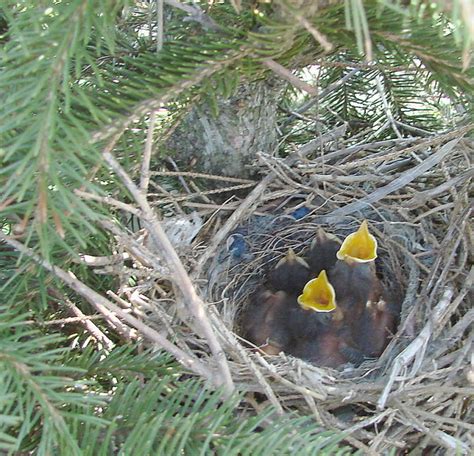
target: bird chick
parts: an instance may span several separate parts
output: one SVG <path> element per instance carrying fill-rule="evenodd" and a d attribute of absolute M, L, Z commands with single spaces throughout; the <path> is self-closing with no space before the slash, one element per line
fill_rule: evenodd
<path fill-rule="evenodd" d="M 374 261 L 377 257 L 377 239 L 369 232 L 367 221 L 364 220 L 358 230 L 346 237 L 336 255 L 338 259 L 334 267 L 330 272 L 330 279 L 333 284 L 337 298 L 337 304 L 346 316 L 345 323 L 350 329 L 350 336 L 365 357 L 379 357 L 388 342 L 388 339 L 395 329 L 396 321 L 396 313 L 387 304 L 383 288 L 376 274 Z"/>
<path fill-rule="evenodd" d="M 336 308 L 336 297 L 334 288 L 329 281 L 325 270 L 322 270 L 317 277 L 309 281 L 305 284 L 301 295 L 298 296 L 297 302 L 303 309 L 312 310 L 319 312 L 333 312 Z"/>
<path fill-rule="evenodd" d="M 329 271 L 335 264 L 337 259 L 336 254 L 341 245 L 338 239 L 334 236 L 325 232 L 323 228 L 319 228 L 311 244 L 310 249 L 307 255 L 308 264 L 312 275 L 317 276 L 323 269 Z"/>
<path fill-rule="evenodd" d="M 241 321 L 243 335 L 246 339 L 265 353 L 271 355 L 275 355 L 284 350 L 290 339 L 290 334 L 286 316 L 291 305 L 289 302 L 289 297 L 284 291 L 273 292 L 263 289 L 258 291 L 246 309 Z"/>
<path fill-rule="evenodd" d="M 269 277 L 269 282 L 272 288 L 278 291 L 284 291 L 289 294 L 299 294 L 310 277 L 309 267 L 306 261 L 298 255 L 290 248 L 285 256 L 279 260 Z"/>
<path fill-rule="evenodd" d="M 336 367 L 351 360 L 343 350 L 347 347 L 349 352 L 351 342 L 345 333 L 342 323 L 344 315 L 336 304 L 336 295 L 334 289 L 329 281 L 325 270 L 321 270 L 317 278 L 310 280 L 305 286 L 302 293 L 296 300 L 301 308 L 299 314 L 305 313 L 305 320 L 296 325 L 298 336 L 288 348 L 289 353 L 305 360 L 321 366 Z M 293 325 L 296 320 L 293 315 Z"/>
<path fill-rule="evenodd" d="M 337 260 L 334 267 L 330 272 L 329 278 L 334 287 L 337 298 L 338 305 L 345 311 L 350 310 L 351 314 L 351 318 L 360 316 L 365 307 L 365 303 L 369 300 L 375 301 L 377 295 L 380 291 L 380 285 L 375 273 L 375 268 L 374 261 L 377 257 L 377 241 L 373 235 L 368 231 L 367 221 L 364 220 L 358 230 L 346 237 L 336 254 Z"/>
<path fill-rule="evenodd" d="M 314 340 L 300 339 L 299 342 L 294 345 L 289 353 L 304 360 L 316 365 L 326 367 L 337 367 L 348 362 L 348 358 L 344 355 L 341 349 L 345 344 L 338 333 L 332 328 L 326 326 L 318 335 Z"/>
<path fill-rule="evenodd" d="M 377 302 L 367 301 L 365 310 L 362 316 L 359 328 L 360 335 L 365 335 L 357 338 L 362 352 L 368 357 L 379 357 L 387 346 L 390 338 L 395 332 L 397 324 L 397 310 L 393 302 L 387 302 L 386 296 L 382 295 Z"/>

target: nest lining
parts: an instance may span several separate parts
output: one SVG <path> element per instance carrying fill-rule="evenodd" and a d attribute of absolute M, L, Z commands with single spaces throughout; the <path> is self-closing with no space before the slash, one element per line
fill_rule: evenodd
<path fill-rule="evenodd" d="M 340 135 L 330 135 L 310 150 L 308 156 L 294 155 L 288 160 L 261 154 L 258 165 L 264 178 L 252 183 L 241 181 L 241 185 L 255 187 L 242 201 L 216 199 L 227 192 L 221 177 L 184 173 L 161 173 L 215 185 L 211 190 L 172 196 L 168 193 L 154 197 L 154 205 L 184 212 L 198 210 L 205 222 L 191 248 L 181 248 L 181 257 L 187 259 L 195 283 L 208 303 L 209 316 L 229 360 L 232 376 L 238 389 L 261 394 L 280 410 L 298 409 L 313 414 L 323 426 L 348 431 L 352 445 L 369 452 L 380 452 L 388 448 L 454 450 L 468 453 L 471 444 L 469 414 L 473 372 L 469 362 L 472 339 L 469 329 L 474 317 L 466 301 L 473 278 L 469 268 L 469 250 L 473 242 L 468 220 L 470 209 L 468 197 L 472 141 L 453 139 L 462 136 L 452 132 L 441 137 L 395 143 L 388 148 L 369 145 L 345 148 Z M 368 219 L 379 242 L 378 270 L 385 284 L 399 288 L 402 304 L 401 320 L 397 332 L 380 358 L 342 371 L 318 367 L 284 354 L 274 357 L 264 357 L 245 348 L 239 341 L 238 318 L 249 297 L 270 267 L 291 247 L 298 253 L 308 246 L 319 225 L 342 238 L 364 218 Z M 135 311 L 151 326 L 164 332 L 182 348 L 209 360 L 206 343 L 181 322 L 189 323 L 167 282 L 149 274 L 132 287 L 123 279 L 121 290 L 135 306 Z M 423 171 L 418 167 L 448 144 L 452 147 L 438 162 Z M 236 236 L 244 240 L 245 252 L 236 258 L 230 244 Z M 122 247 L 133 256 L 135 270 L 151 270 L 127 245 Z M 406 182 L 378 199 L 370 197 L 395 181 Z M 340 208 L 362 201 L 372 201 L 348 214 L 338 215 Z M 310 212 L 297 221 L 293 214 L 303 207 Z M 142 242 L 139 232 L 135 238 Z"/>

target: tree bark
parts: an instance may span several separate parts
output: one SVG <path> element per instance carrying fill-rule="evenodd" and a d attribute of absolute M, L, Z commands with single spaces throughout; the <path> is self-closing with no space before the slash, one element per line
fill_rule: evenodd
<path fill-rule="evenodd" d="M 283 84 L 275 79 L 250 83 L 239 87 L 235 96 L 227 100 L 218 100 L 218 117 L 213 116 L 208 104 L 204 103 L 195 107 L 181 123 L 169 140 L 167 146 L 170 151 L 174 153 L 177 160 L 182 163 L 183 169 L 192 169 L 197 171 L 227 176 L 242 177 L 250 177 L 252 173 L 251 163 L 260 151 L 268 153 L 274 151 L 277 146 L 277 136 L 276 121 L 277 105 Z"/>

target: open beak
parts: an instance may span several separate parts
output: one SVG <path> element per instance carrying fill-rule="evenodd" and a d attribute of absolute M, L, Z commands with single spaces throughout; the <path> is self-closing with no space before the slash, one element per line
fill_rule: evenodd
<path fill-rule="evenodd" d="M 297 300 L 299 304 L 302 308 L 312 310 L 318 312 L 330 312 L 336 309 L 335 296 L 335 292 L 333 287 L 328 280 L 327 275 L 325 270 L 322 270 L 318 277 L 309 281 L 305 286 L 302 293 Z"/>
<path fill-rule="evenodd" d="M 369 233 L 367 221 L 365 219 L 357 231 L 347 236 L 343 242 L 341 247 L 336 255 L 338 259 L 350 262 L 364 263 L 374 261 L 377 257 L 377 240 L 373 235 Z"/>

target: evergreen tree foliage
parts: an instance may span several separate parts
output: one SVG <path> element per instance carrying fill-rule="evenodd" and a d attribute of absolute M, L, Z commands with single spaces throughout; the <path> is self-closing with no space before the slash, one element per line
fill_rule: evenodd
<path fill-rule="evenodd" d="M 246 1 L 200 3 L 204 13 L 191 16 L 171 2 L 165 9 L 165 33 L 155 25 L 155 3 L 123 0 L 5 1 L 0 5 L 0 222 L 3 235 L 19 239 L 48 261 L 72 273 L 101 294 L 112 287 L 115 278 L 97 275 L 75 261 L 80 253 L 110 255 L 112 242 L 100 226 L 100 220 L 121 220 L 119 213 L 101 204 L 82 199 L 76 190 L 114 197 L 126 203 L 131 196 L 105 164 L 100 153 L 118 134 L 122 134 L 113 151 L 123 167 L 134 176 L 138 172 L 150 111 L 156 111 L 159 144 L 163 144 L 178 121 L 198 102 L 207 102 L 218 116 L 217 100 L 231 96 L 240 84 L 265 78 L 272 74 L 263 61 L 271 58 L 315 85 L 322 92 L 357 68 L 356 74 L 308 109 L 322 121 L 324 129 L 347 121 L 351 126 L 373 125 L 375 139 L 394 137 L 393 129 L 383 128 L 387 107 L 401 130 L 412 127 L 430 133 L 467 120 L 472 114 L 473 70 L 469 63 L 473 35 L 463 18 L 461 1 L 454 1 L 450 10 L 424 1 L 366 1 L 297 2 L 282 0 L 270 3 Z M 253 454 L 333 454 L 344 436 L 320 431 L 311 418 L 289 415 L 277 418 L 270 408 L 256 418 L 240 408 L 241 394 L 222 404 L 218 392 L 209 391 L 202 380 L 192 378 L 164 352 L 141 351 L 141 345 L 125 345 L 100 319 L 96 323 L 117 347 L 107 350 L 78 325 L 50 324 L 68 316 L 64 302 L 68 298 L 86 313 L 90 306 L 49 273 L 7 245 L 0 242 L 0 345 L 1 375 L 0 449 L 8 453 L 29 452 L 36 454 Z M 289 113 L 311 98 L 290 86 L 281 104 L 280 126 L 290 141 L 303 143 L 312 135 L 312 129 Z M 164 46 L 158 53 L 155 41 L 163 33 Z M 313 28 L 324 36 L 324 42 L 314 38 Z M 177 4 L 197 11 L 193 2 Z M 163 157 L 155 156 L 154 165 L 159 166 Z M 332 47 L 324 50 L 326 40 Z"/>

